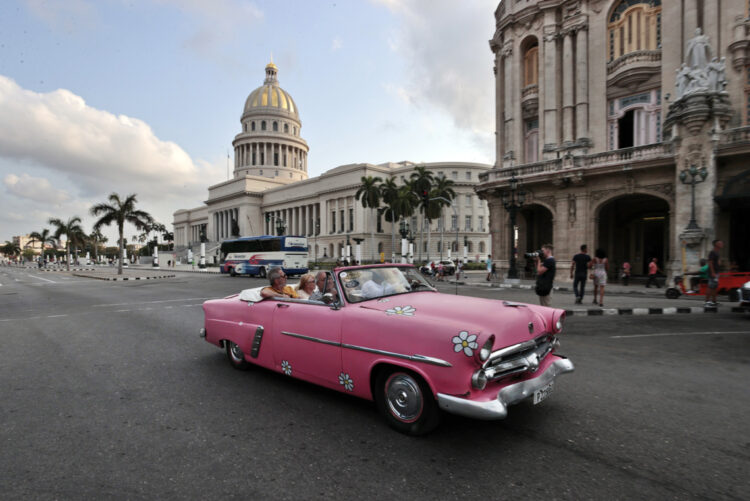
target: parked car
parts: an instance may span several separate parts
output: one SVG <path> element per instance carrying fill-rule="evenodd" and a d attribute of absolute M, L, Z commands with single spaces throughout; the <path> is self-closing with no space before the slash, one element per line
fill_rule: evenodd
<path fill-rule="evenodd" d="M 437 273 L 439 263 L 442 262 L 445 276 L 452 275 L 455 273 L 455 263 L 450 260 L 445 260 L 441 261 L 434 261 L 435 266 L 434 269 L 436 275 Z M 431 265 L 434 262 L 430 262 L 420 268 L 421 272 L 426 275 L 432 275 L 432 271 L 433 269 Z"/>
<path fill-rule="evenodd" d="M 205 322 L 201 332 L 206 341 L 226 350 L 229 362 L 234 368 L 243 370 L 255 365 L 373 401 L 390 426 L 406 434 L 419 435 L 427 433 L 437 426 L 441 411 L 487 420 L 506 418 L 509 405 L 528 400 L 537 405 L 549 396 L 559 375 L 574 371 L 572 361 L 557 353 L 565 316 L 564 310 L 513 302 L 442 294 L 433 289 L 412 265 L 379 265 L 338 268 L 329 274 L 323 290 L 328 291 L 319 301 L 284 298 L 260 299 L 260 287 L 204 303 Z"/>
<path fill-rule="evenodd" d="M 749 282 L 744 283 L 741 288 L 737 289 L 737 298 L 739 303 L 738 306 L 746 310 L 750 310 L 750 280 Z"/>

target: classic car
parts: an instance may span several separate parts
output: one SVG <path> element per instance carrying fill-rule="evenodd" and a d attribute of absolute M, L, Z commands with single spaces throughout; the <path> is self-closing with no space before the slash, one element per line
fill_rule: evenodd
<path fill-rule="evenodd" d="M 455 271 L 455 263 L 450 260 L 443 260 L 441 261 L 434 261 L 434 269 L 432 266 L 432 262 L 430 262 L 421 267 L 420 270 L 424 275 L 432 275 L 437 274 L 437 271 L 439 263 L 443 263 L 444 276 L 454 275 Z"/>
<path fill-rule="evenodd" d="M 746 310 L 750 310 L 750 281 L 745 283 L 741 287 L 736 290 L 738 306 Z"/>
<path fill-rule="evenodd" d="M 205 323 L 199 334 L 208 342 L 225 349 L 231 366 L 243 370 L 256 365 L 375 402 L 388 424 L 399 431 L 413 435 L 426 434 L 437 426 L 441 411 L 487 420 L 506 418 L 509 406 L 528 399 L 533 404 L 539 404 L 549 396 L 559 375 L 573 371 L 574 367 L 570 360 L 556 353 L 565 317 L 563 310 L 515 302 L 441 294 L 411 265 L 384 264 L 379 265 L 337 268 L 327 274 L 320 301 L 283 298 L 260 299 L 259 288 L 204 303 Z"/>

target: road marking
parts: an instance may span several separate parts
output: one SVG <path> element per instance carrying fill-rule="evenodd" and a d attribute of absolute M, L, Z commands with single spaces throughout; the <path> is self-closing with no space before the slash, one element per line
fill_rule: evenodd
<path fill-rule="evenodd" d="M 61 314 L 59 315 L 48 315 L 47 318 L 68 317 L 68 314 Z"/>
<path fill-rule="evenodd" d="M 132 310 L 125 309 L 123 310 L 115 310 L 115 312 L 129 312 Z"/>
<path fill-rule="evenodd" d="M 705 331 L 701 332 L 683 332 L 665 333 L 643 334 L 626 335 L 610 336 L 610 338 L 615 339 L 634 338 L 653 337 L 674 336 L 697 335 L 711 335 L 734 334 L 748 334 L 748 331 Z"/>
<path fill-rule="evenodd" d="M 29 274 L 27 275 L 31 277 L 32 278 L 34 278 L 46 281 L 46 282 L 55 283 L 57 282 L 44 278 Z"/>

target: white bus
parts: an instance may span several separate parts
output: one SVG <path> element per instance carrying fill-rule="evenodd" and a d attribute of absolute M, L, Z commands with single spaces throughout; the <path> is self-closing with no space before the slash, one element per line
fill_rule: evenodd
<path fill-rule="evenodd" d="M 240 275 L 250 275 L 265 278 L 269 270 L 274 267 L 281 267 L 288 276 L 295 275 L 300 275 L 308 272 L 308 252 L 307 239 L 303 237 L 291 236 L 260 236 L 256 237 L 243 237 L 223 241 L 220 248 L 221 256 L 221 273 L 227 273 L 233 276 Z"/>

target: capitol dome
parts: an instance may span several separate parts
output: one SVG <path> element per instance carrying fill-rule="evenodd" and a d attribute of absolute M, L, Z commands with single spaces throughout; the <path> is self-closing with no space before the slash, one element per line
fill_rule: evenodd
<path fill-rule="evenodd" d="M 272 61 L 266 67 L 266 77 L 263 85 L 251 92 L 245 103 L 244 114 L 256 111 L 266 112 L 275 109 L 293 114 L 296 118 L 300 117 L 295 103 L 290 95 L 278 85 L 277 77 L 276 77 L 278 69 Z"/>

